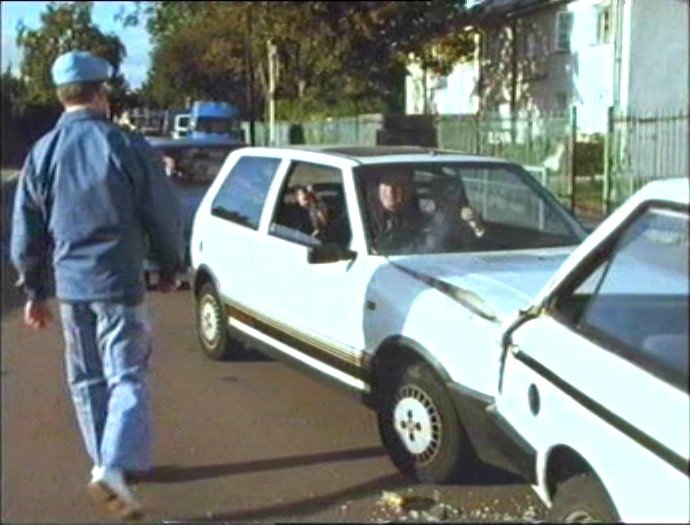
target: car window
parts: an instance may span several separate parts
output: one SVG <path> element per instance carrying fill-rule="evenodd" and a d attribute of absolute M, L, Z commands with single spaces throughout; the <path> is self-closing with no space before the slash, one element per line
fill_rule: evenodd
<path fill-rule="evenodd" d="M 230 152 L 238 147 L 239 146 L 223 146 L 205 147 L 193 146 L 182 148 L 178 147 L 159 150 L 166 169 L 166 173 L 176 182 L 184 184 L 192 184 L 209 185 L 218 173 L 225 159 Z"/>
<path fill-rule="evenodd" d="M 604 346 L 622 354 L 675 384 L 686 388 L 688 383 L 688 292 L 690 283 L 688 277 L 688 214 L 667 210 L 655 209 L 646 211 L 636 218 L 622 233 L 617 242 L 591 273 L 583 277 L 572 293 L 567 294 L 556 303 L 556 309 L 576 330 L 593 337 Z"/>
<path fill-rule="evenodd" d="M 213 215 L 256 229 L 257 230 L 266 196 L 280 162 L 279 158 L 269 158 L 245 156 L 239 159 L 224 181 L 213 201 L 211 210 Z"/>
<path fill-rule="evenodd" d="M 367 233 L 372 252 L 386 255 L 441 253 L 506 250 L 563 246 L 577 244 L 585 237 L 581 226 L 571 219 L 564 208 L 523 170 L 515 165 L 492 163 L 446 161 L 442 160 L 431 162 L 374 164 L 357 167 L 355 171 L 359 192 L 363 197 Z M 385 192 L 402 194 L 387 203 Z M 401 224 L 407 228 L 397 228 L 395 224 Z"/>
<path fill-rule="evenodd" d="M 303 244 L 314 245 L 326 242 L 336 243 L 343 246 L 348 246 L 351 238 L 351 230 L 345 200 L 341 170 L 333 167 L 304 162 L 293 162 L 281 192 L 269 231 L 272 235 Z"/>

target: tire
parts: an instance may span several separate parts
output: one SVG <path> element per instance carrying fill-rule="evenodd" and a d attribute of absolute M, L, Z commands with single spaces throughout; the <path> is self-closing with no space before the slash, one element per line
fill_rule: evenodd
<path fill-rule="evenodd" d="M 575 475 L 558 485 L 552 506 L 548 514 L 548 521 L 572 523 L 613 522 L 619 522 L 620 518 L 605 489 L 597 478 L 591 473 Z"/>
<path fill-rule="evenodd" d="M 227 324 L 227 317 L 224 313 L 224 309 L 213 283 L 207 282 L 201 288 L 196 298 L 197 310 L 196 314 L 197 322 L 197 332 L 202 351 L 209 359 L 220 361 L 229 359 L 231 352 Z"/>
<path fill-rule="evenodd" d="M 418 482 L 436 484 L 452 483 L 458 480 L 471 456 L 471 449 L 464 430 L 445 388 L 427 365 L 419 363 L 409 366 L 382 385 L 378 409 L 378 423 L 380 436 L 393 462 L 403 474 Z"/>

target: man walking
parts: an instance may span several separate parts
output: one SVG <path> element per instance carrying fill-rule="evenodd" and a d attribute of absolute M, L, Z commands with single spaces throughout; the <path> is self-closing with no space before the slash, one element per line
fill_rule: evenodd
<path fill-rule="evenodd" d="M 52 319 L 47 304 L 50 270 L 53 266 L 66 347 L 67 376 L 83 440 L 94 464 L 88 490 L 124 519 L 140 516 L 142 508 L 125 481 L 129 471 L 145 471 L 151 468 L 151 420 L 148 384 L 148 366 L 152 346 L 150 325 L 144 303 L 143 262 L 149 245 L 161 269 L 160 289 L 167 292 L 176 288 L 175 273 L 182 268 L 184 244 L 180 206 L 161 165 L 143 137 L 124 132 L 108 120 L 109 108 L 106 82 L 110 75 L 110 63 L 87 52 L 70 52 L 57 57 L 51 70 L 58 97 L 65 110 L 55 127 L 35 143 L 25 161 L 15 199 L 11 248 L 11 256 L 27 295 L 24 320 L 31 328 L 43 328 Z"/>

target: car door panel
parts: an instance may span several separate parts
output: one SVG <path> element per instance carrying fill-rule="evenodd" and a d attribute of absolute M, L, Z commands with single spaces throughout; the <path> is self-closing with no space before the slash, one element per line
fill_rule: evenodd
<path fill-rule="evenodd" d="M 601 478 L 613 476 L 617 479 L 601 479 L 607 487 L 612 487 L 614 501 L 625 501 L 629 507 L 638 505 L 630 495 L 639 494 L 641 501 L 655 500 L 654 508 L 674 509 L 669 516 L 689 503 L 688 494 L 676 489 L 687 465 L 690 417 L 687 395 L 628 361 L 599 347 L 547 315 L 524 323 L 512 335 L 512 346 L 506 357 L 502 386 L 497 403 L 500 413 L 529 441 L 537 445 L 538 450 L 547 450 L 560 445 L 568 446 L 582 454 Z M 649 516 L 649 505 L 640 504 L 631 515 Z"/>

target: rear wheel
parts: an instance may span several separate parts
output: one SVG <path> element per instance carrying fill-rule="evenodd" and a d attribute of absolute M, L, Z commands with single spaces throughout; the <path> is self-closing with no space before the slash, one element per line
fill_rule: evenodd
<path fill-rule="evenodd" d="M 458 480 L 466 461 L 470 458 L 471 450 L 462 425 L 443 385 L 430 368 L 424 364 L 418 363 L 409 366 L 382 386 L 378 415 L 379 430 L 383 442 L 393 462 L 402 473 L 418 481 L 426 483 L 449 483 Z"/>
<path fill-rule="evenodd" d="M 548 517 L 550 521 L 572 523 L 618 522 L 620 519 L 605 489 L 597 478 L 591 473 L 577 475 L 570 478 L 558 485 Z"/>
<path fill-rule="evenodd" d="M 223 306 L 219 299 L 215 286 L 211 282 L 207 282 L 201 288 L 197 296 L 197 332 L 203 353 L 208 357 L 214 360 L 224 360 L 229 358 L 231 351 L 227 323 L 227 315 L 225 315 Z"/>

